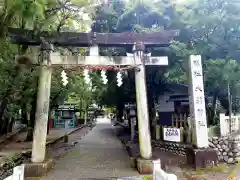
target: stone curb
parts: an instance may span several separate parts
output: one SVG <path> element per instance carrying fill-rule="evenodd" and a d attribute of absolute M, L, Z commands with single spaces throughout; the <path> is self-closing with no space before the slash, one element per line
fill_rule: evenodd
<path fill-rule="evenodd" d="M 53 168 L 55 164 L 55 160 L 51 158 L 47 159 L 44 162 L 40 163 L 26 163 L 25 166 L 25 177 L 40 177 L 44 176 Z M 78 131 L 85 127 L 89 127 L 92 129 L 94 126 L 95 125 L 91 122 L 90 122 L 85 125 L 82 125 L 78 127 L 73 130 L 72 130 L 67 133 L 66 133 L 59 137 L 49 142 L 48 142 L 46 146 L 48 147 L 64 139 L 65 139 L 65 137 Z"/>
<path fill-rule="evenodd" d="M 6 137 L 0 140 L 0 145 L 5 145 L 6 141 L 10 140 L 11 139 L 17 135 L 18 134 L 22 132 L 27 128 L 24 127 L 22 127 L 18 129 L 17 130 L 16 132 L 7 134 Z"/>
<path fill-rule="evenodd" d="M 116 121 L 116 124 L 120 126 L 125 127 L 125 128 L 128 127 L 127 125 L 118 121 Z"/>
<path fill-rule="evenodd" d="M 67 136 L 71 134 L 72 134 L 81 129 L 88 126 L 90 123 L 89 123 L 85 125 L 82 125 L 71 131 L 63 135 L 62 135 L 59 137 L 53 140 L 46 143 L 47 148 L 48 147 L 56 143 L 64 138 L 66 134 Z"/>
<path fill-rule="evenodd" d="M 63 135 L 62 135 L 59 137 L 53 140 L 46 143 L 46 147 L 48 147 L 54 144 L 63 139 L 66 134 L 65 134 Z M 68 135 L 72 134 L 81 129 L 88 126 L 88 125 L 92 123 L 89 123 L 85 125 L 82 125 L 71 131 L 67 133 L 67 136 Z M 17 153 L 15 154 L 19 154 L 20 158 L 19 159 L 23 156 L 25 156 L 31 154 L 32 150 L 32 149 L 29 150 L 28 148 L 28 150 Z M 2 163 L 0 167 L 4 166 L 5 163 Z"/>
<path fill-rule="evenodd" d="M 74 133 L 79 130 L 80 130 L 85 127 L 89 127 L 87 126 L 92 125 L 91 127 L 94 128 L 95 124 L 91 123 L 87 123 L 86 125 L 82 125 L 71 131 L 51 141 L 46 143 L 46 147 L 48 147 L 56 143 L 61 140 L 67 135 L 67 136 Z M 17 157 L 14 161 L 14 163 L 17 163 L 14 165 L 19 165 L 19 159 L 21 162 L 21 159 L 25 156 L 29 157 L 30 155 L 31 157 L 32 149 L 28 149 L 28 150 L 16 153 L 15 155 L 17 155 Z M 6 165 L 7 163 L 8 162 L 4 162 L 0 167 L 2 167 Z M 53 160 L 52 162 L 54 163 Z"/>

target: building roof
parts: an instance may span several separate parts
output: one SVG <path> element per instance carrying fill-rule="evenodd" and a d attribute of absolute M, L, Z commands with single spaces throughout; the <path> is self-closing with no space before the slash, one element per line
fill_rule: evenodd
<path fill-rule="evenodd" d="M 167 84 L 165 84 L 165 89 L 168 91 L 173 92 L 178 91 L 179 92 L 188 93 L 188 86 L 183 84 L 171 83 Z"/>

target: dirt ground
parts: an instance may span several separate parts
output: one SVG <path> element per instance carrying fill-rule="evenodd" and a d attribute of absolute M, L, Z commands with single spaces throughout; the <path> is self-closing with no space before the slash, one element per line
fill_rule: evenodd
<path fill-rule="evenodd" d="M 12 160 L 18 158 L 19 154 L 23 153 L 27 154 L 25 156 L 20 158 L 17 162 L 12 162 L 9 164 L 13 163 L 17 163 L 16 164 L 23 162 L 30 161 L 31 156 L 30 153 L 25 152 L 31 152 L 32 142 L 24 142 L 24 141 L 26 137 L 26 132 L 23 132 L 18 134 L 8 142 L 0 147 L 0 164 L 1 162 L 0 171 L 0 180 L 1 180 L 7 177 L 12 174 L 12 168 L 10 167 L 11 168 L 6 167 L 5 162 L 14 161 Z M 82 127 L 84 128 L 77 127 L 79 128 L 69 129 L 68 130 L 62 129 L 55 129 L 51 130 L 48 136 L 47 141 L 48 142 L 52 142 L 60 137 L 73 131 L 77 131 L 78 137 L 74 137 L 76 136 L 74 133 L 69 135 L 68 138 L 69 141 L 67 143 L 63 142 L 63 140 L 58 141 L 55 143 L 48 146 L 46 154 L 46 157 L 49 158 L 57 159 L 65 155 L 70 149 L 74 147 L 75 143 L 74 144 L 73 139 L 81 138 L 82 137 L 89 132 L 92 128 L 90 127 Z"/>
<path fill-rule="evenodd" d="M 169 167 L 167 172 L 176 174 L 179 180 L 189 179 L 190 180 L 200 179 L 207 180 L 228 180 L 236 178 L 236 180 L 240 179 L 240 164 L 232 165 L 220 164 L 219 166 L 214 168 L 195 171 L 189 169 L 177 167 Z M 47 158 L 52 158 L 57 161 L 62 158 L 68 153 L 72 151 L 75 146 L 78 145 L 78 141 L 84 137 L 91 129 L 91 127 L 86 127 L 68 136 L 68 142 L 66 143 L 60 141 L 54 144 L 47 148 Z M 2 164 L 7 158 L 12 156 L 17 153 L 21 152 L 25 152 L 31 150 L 32 142 L 23 142 L 26 137 L 26 133 L 21 133 L 17 135 L 19 136 L 14 137 L 12 141 L 6 145 L 0 146 L 0 163 Z M 51 131 L 48 137 L 48 142 L 53 140 L 58 136 L 65 135 L 63 134 L 67 133 L 71 131 L 55 130 L 51 130 Z M 3 179 L 0 171 L 0 180 Z"/>

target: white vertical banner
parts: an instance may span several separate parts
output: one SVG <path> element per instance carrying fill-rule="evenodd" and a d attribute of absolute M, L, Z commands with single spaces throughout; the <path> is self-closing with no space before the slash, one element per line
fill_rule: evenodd
<path fill-rule="evenodd" d="M 202 67 L 201 56 L 199 55 L 192 55 L 190 56 L 189 65 L 189 73 L 190 77 L 189 84 L 189 90 L 190 112 L 193 125 L 193 136 L 195 141 L 194 144 L 199 148 L 207 148 L 208 146 L 208 138 L 207 121 L 205 103 L 204 87 L 203 80 L 203 72 Z"/>

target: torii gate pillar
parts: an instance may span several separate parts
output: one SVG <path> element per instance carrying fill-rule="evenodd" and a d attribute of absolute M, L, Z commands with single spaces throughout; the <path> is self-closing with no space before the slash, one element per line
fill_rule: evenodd
<path fill-rule="evenodd" d="M 35 124 L 33 138 L 32 152 L 32 156 L 31 161 L 34 163 L 40 163 L 44 161 L 45 159 L 46 148 L 47 130 L 48 121 L 49 105 L 51 88 L 51 84 L 52 70 L 50 66 L 51 61 L 50 57 L 51 53 L 53 50 L 53 45 L 46 42 L 41 43 L 41 61 L 39 81 L 38 90 L 37 100 L 37 104 Z"/>
<path fill-rule="evenodd" d="M 146 84 L 145 69 L 145 65 L 143 60 L 144 52 L 145 48 L 143 43 L 138 43 L 134 45 L 133 50 L 134 59 L 136 64 L 140 64 L 136 70 L 135 71 L 135 75 L 136 95 L 136 101 L 137 107 L 138 123 L 139 137 L 140 153 L 142 158 L 146 159 L 150 159 L 152 156 L 151 138 L 150 134 L 149 119 L 148 108 L 147 93 Z"/>

